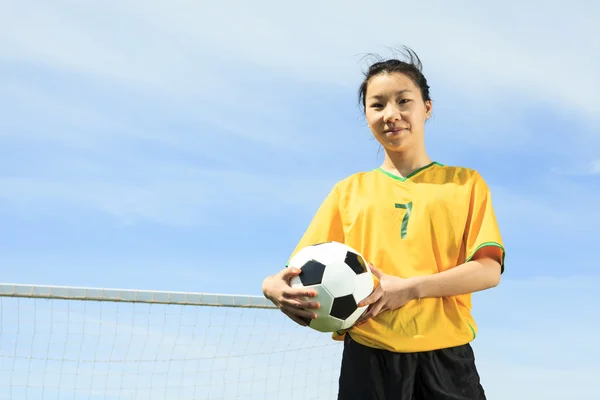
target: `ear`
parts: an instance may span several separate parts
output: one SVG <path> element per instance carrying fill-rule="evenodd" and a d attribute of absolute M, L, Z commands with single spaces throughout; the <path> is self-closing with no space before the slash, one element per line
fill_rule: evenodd
<path fill-rule="evenodd" d="M 427 100 L 425 103 L 425 113 L 426 119 L 430 118 L 432 110 L 432 102 L 431 100 Z"/>

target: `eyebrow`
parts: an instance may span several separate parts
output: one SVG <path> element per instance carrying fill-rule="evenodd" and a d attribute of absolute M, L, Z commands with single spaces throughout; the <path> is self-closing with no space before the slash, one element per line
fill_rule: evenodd
<path fill-rule="evenodd" d="M 395 93 L 396 96 L 406 93 L 411 93 L 412 91 L 408 89 L 403 89 L 405 90 L 401 90 Z M 369 96 L 369 98 L 374 99 L 381 99 L 387 96 L 377 95 L 372 95 L 374 96 Z"/>

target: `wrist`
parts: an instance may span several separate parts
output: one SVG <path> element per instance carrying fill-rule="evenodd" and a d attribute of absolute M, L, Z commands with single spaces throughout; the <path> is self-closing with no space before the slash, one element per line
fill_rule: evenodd
<path fill-rule="evenodd" d="M 414 277 L 408 278 L 409 282 L 410 282 L 409 287 L 410 295 L 413 300 L 422 298 L 427 297 L 426 286 L 427 276 L 416 276 Z"/>

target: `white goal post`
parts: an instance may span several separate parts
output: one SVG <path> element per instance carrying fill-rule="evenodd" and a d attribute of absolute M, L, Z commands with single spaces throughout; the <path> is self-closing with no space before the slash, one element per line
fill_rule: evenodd
<path fill-rule="evenodd" d="M 9 284 L 0 284 L 0 399 L 196 399 L 335 399 L 337 394 L 337 383 L 342 348 L 341 343 L 331 340 L 331 336 L 294 324 L 263 297 L 196 293 Z"/>

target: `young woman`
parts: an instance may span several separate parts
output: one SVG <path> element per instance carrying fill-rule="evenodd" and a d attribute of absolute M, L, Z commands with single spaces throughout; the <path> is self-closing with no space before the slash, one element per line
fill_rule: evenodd
<path fill-rule="evenodd" d="M 372 171 L 355 173 L 337 183 L 321 205 L 292 255 L 305 246 L 326 241 L 338 241 L 357 249 L 371 263 L 377 284 L 375 291 L 362 302 L 369 307 L 358 323 L 347 331 L 334 333 L 334 339 L 344 340 L 338 399 L 475 400 L 485 399 L 470 344 L 478 330 L 471 314 L 471 293 L 498 286 L 504 267 L 504 249 L 487 184 L 478 172 L 468 168 L 444 165 L 430 159 L 425 148 L 424 135 L 425 122 L 431 115 L 432 105 L 427 82 L 421 71 L 421 63 L 415 53 L 408 49 L 409 61 L 391 59 L 370 65 L 358 95 L 370 129 L 386 153 L 382 165 Z M 315 317 L 311 310 L 320 305 L 310 299 L 314 294 L 310 289 L 290 289 L 289 280 L 300 271 L 291 265 L 263 281 L 263 294 L 299 325 L 306 325 L 304 319 Z"/>

